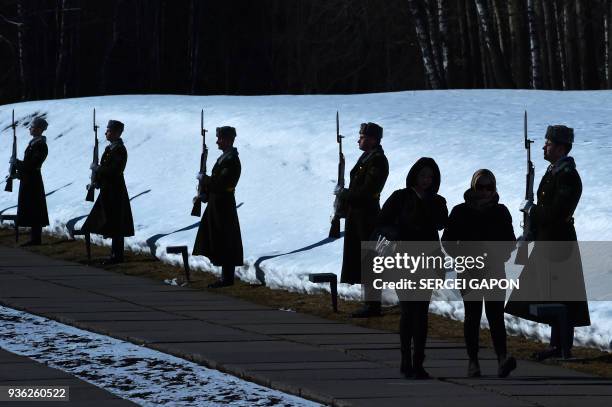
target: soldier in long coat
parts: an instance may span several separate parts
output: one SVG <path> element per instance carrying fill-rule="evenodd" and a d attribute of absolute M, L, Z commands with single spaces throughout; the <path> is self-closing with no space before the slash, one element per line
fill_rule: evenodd
<path fill-rule="evenodd" d="M 530 208 L 529 212 L 532 228 L 531 233 L 535 244 L 525 267 L 520 277 L 520 290 L 514 290 L 506 307 L 507 313 L 530 320 L 551 325 L 551 337 L 550 348 L 533 356 L 539 359 L 561 356 L 562 335 L 568 338 L 570 347 L 573 341 L 574 327 L 590 325 L 590 320 L 581 260 L 574 223 L 573 215 L 582 193 L 582 184 L 573 158 L 568 156 L 574 139 L 573 129 L 560 125 L 548 126 L 543 147 L 545 159 L 551 163 L 541 181 L 537 191 L 537 205 Z M 529 305 L 545 303 L 565 304 L 567 311 L 568 331 L 563 333 L 557 320 L 532 314 Z"/>
<path fill-rule="evenodd" d="M 31 239 L 27 242 L 22 246 L 37 245 L 41 244 L 42 227 L 49 225 L 49 223 L 44 186 L 41 172 L 41 168 L 48 154 L 48 150 L 46 142 L 46 137 L 42 135 L 47 128 L 48 124 L 43 118 L 35 118 L 32 122 L 30 128 L 30 134 L 32 138 L 25 151 L 23 160 L 16 160 L 15 165 L 17 178 L 20 180 L 20 184 L 18 198 L 17 221 L 18 226 L 31 227 Z"/>
<path fill-rule="evenodd" d="M 222 267 L 222 278 L 208 287 L 215 288 L 234 285 L 235 266 L 243 266 L 243 250 L 240 227 L 236 208 L 235 191 L 241 172 L 241 165 L 237 149 L 233 145 L 236 135 L 235 127 L 225 126 L 216 129 L 217 146 L 223 152 L 214 165 L 210 176 L 199 174 L 198 176 L 204 186 L 208 202 L 199 227 L 194 245 L 193 255 L 202 255 L 208 257 L 213 265 Z"/>
<path fill-rule="evenodd" d="M 363 153 L 351 171 L 349 188 L 337 190 L 336 193 L 346 205 L 347 213 L 345 227 L 343 261 L 341 276 L 341 283 L 358 284 L 362 283 L 361 274 L 361 242 L 370 240 L 376 227 L 378 215 L 380 211 L 380 195 L 389 173 L 389 163 L 380 144 L 383 134 L 383 129 L 378 124 L 370 122 L 361 124 L 359 134 L 358 144 Z M 365 317 L 381 315 L 380 301 L 365 301 L 363 309 L 353 314 L 353 317 Z M 368 299 L 371 295 L 365 295 Z"/>
<path fill-rule="evenodd" d="M 124 237 L 134 236 L 134 228 L 131 207 L 123 173 L 127 163 L 128 153 L 121 138 L 124 128 L 124 124 L 116 120 L 109 120 L 105 135 L 110 144 L 106 147 L 98 166 L 92 165 L 95 175 L 95 186 L 100 189 L 99 195 L 90 213 L 83 226 L 83 231 L 102 235 L 106 238 L 112 238 L 111 256 L 103 264 L 114 264 L 124 262 Z"/>

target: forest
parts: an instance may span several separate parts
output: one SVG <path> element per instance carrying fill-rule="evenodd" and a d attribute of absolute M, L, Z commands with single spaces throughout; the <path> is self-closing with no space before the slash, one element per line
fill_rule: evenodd
<path fill-rule="evenodd" d="M 612 87 L 611 34 L 612 0 L 205 0 L 0 0 L 0 104 L 18 101 L 110 94 L 303 94 L 361 93 L 427 89 L 504 88 L 569 90 L 606 89 Z"/>

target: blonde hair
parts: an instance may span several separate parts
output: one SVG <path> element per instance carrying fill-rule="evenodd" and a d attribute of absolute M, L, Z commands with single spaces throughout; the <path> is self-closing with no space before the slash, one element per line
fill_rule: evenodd
<path fill-rule="evenodd" d="M 479 180 L 483 177 L 486 177 L 490 179 L 495 189 L 494 189 L 496 192 L 496 179 L 494 175 L 491 170 L 485 169 L 479 169 L 473 174 L 471 182 L 471 189 L 474 190 L 476 189 L 476 185 Z"/>

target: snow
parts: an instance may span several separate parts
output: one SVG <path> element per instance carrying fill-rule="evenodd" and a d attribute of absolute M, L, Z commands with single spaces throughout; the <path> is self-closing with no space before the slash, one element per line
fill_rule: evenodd
<path fill-rule="evenodd" d="M 125 123 L 124 141 L 130 154 L 125 175 L 130 196 L 144 193 L 132 201 L 136 235 L 125 242 L 131 250 L 149 252 L 148 240 L 153 243 L 159 259 L 180 265 L 180 256 L 165 254 L 165 245 L 188 245 L 191 251 L 197 229 L 197 219 L 190 216 L 200 155 L 199 110 L 205 108 L 205 124 L 211 136 L 216 126 L 231 125 L 237 128 L 236 144 L 242 163 L 242 174 L 236 193 L 247 265 L 237 272 L 241 279 L 255 283 L 257 263 L 270 287 L 313 293 L 325 289 L 307 281 L 309 272 L 340 272 L 343 240 L 327 241 L 337 169 L 337 145 L 335 141 L 335 110 L 339 110 L 348 172 L 360 154 L 356 144 L 359 122 L 374 121 L 384 126 L 383 146 L 389 159 L 391 172 L 382 195 L 383 202 L 395 189 L 402 188 L 409 168 L 421 155 L 435 158 L 442 172 L 441 194 L 447 198 L 449 208 L 459 203 L 475 169 L 489 168 L 496 174 L 501 200 L 513 212 L 515 233 L 520 234 L 518 207 L 523 198 L 526 165 L 523 144 L 523 111 L 529 112 L 529 136 L 534 140 L 532 157 L 536 168 L 536 187 L 547 166 L 541 151 L 547 124 L 565 124 L 575 129 L 576 141 L 573 151 L 585 188 L 574 219 L 581 241 L 610 241 L 612 207 L 607 201 L 612 194 L 611 129 L 611 91 L 567 92 L 517 90 L 453 90 L 354 95 L 260 96 L 247 97 L 156 95 L 111 96 L 27 102 L 0 107 L 0 157 L 10 157 L 10 111 L 14 108 L 18 119 L 37 111 L 46 113 L 50 128 L 46 132 L 50 154 L 42 169 L 47 192 L 62 187 L 47 198 L 53 233 L 65 235 L 67 221 L 88 214 L 92 204 L 84 201 L 93 141 L 91 114 L 96 107 L 102 141 L 107 119 L 118 119 Z M 577 330 L 577 343 L 608 349 L 612 338 L 612 307 L 606 302 L 592 302 L 591 307 L 592 327 Z M 548 328 L 509 317 L 508 324 L 513 331 L 546 341 Z M 432 303 L 431 311 L 462 319 L 461 301 Z M 360 300 L 360 286 L 339 285 L 339 294 L 346 299 Z M 221 273 L 203 257 L 190 257 L 191 267 Z M 0 210 L 16 205 L 17 194 L 0 193 Z M 213 137 L 208 135 L 209 171 L 218 155 Z M 24 127 L 18 127 L 20 157 L 29 138 Z"/>
<path fill-rule="evenodd" d="M 88 332 L 37 316 L 0 306 L 0 347 L 69 373 L 121 397 L 143 406 L 224 406 L 229 404 L 233 406 L 314 407 L 319 404 L 258 385 L 232 376 L 176 357 L 112 338 Z"/>

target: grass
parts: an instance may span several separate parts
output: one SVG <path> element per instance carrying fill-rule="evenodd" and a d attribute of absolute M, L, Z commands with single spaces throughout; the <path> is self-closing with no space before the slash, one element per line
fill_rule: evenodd
<path fill-rule="evenodd" d="M 219 293 L 275 308 L 286 308 L 289 303 L 292 310 L 328 319 L 369 328 L 398 332 L 400 312 L 398 307 L 385 308 L 384 317 L 364 319 L 351 319 L 349 315 L 360 307 L 359 303 L 338 299 L 339 313 L 334 313 L 331 308 L 329 294 L 303 294 L 247 284 L 237 280 L 236 285 L 215 290 Z M 99 261 L 109 255 L 109 248 L 92 245 L 92 257 L 94 266 L 121 274 L 145 277 L 160 281 L 180 277 L 184 274 L 182 268 L 157 261 L 153 256 L 126 252 L 126 262 L 120 265 L 102 266 Z M 572 369 L 612 379 L 612 354 L 589 348 L 575 347 L 572 354 L 577 360 L 565 362 L 559 361 L 547 361 L 547 363 L 560 365 Z M 31 252 L 50 257 L 88 265 L 83 241 L 65 239 L 44 235 L 44 245 L 24 248 Z M 429 318 L 429 337 L 463 342 L 463 326 L 462 322 L 430 313 Z M 545 344 L 520 336 L 508 336 L 508 351 L 517 358 L 528 359 L 532 353 L 544 349 Z M 190 287 L 194 289 L 207 290 L 207 286 L 218 278 L 209 272 L 192 272 Z M 16 247 L 13 229 L 0 229 L 0 246 Z M 491 343 L 489 331 L 481 328 L 480 336 L 481 344 L 486 346 Z"/>

